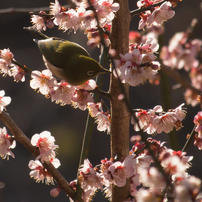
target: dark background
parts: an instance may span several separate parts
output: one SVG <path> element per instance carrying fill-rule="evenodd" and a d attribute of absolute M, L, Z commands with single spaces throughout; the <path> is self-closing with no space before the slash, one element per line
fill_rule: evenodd
<path fill-rule="evenodd" d="M 7 108 L 9 114 L 25 134 L 30 138 L 36 133 L 40 133 L 45 130 L 50 131 L 55 138 L 56 142 L 59 146 L 58 157 L 61 162 L 59 170 L 68 181 L 75 180 L 78 166 L 81 147 L 87 113 L 69 106 L 62 107 L 52 102 L 39 93 L 36 92 L 29 87 L 30 76 L 28 74 L 24 83 L 15 83 L 11 77 L 0 77 L 0 90 L 5 90 L 7 96 L 12 97 L 12 102 Z M 29 161 L 35 158 L 18 142 L 16 147 L 12 152 L 16 155 L 15 160 L 11 157 L 9 161 L 0 159 L 0 182 L 5 182 L 5 187 L 0 190 L 0 202 L 41 202 L 48 201 L 50 202 L 69 201 L 64 192 L 61 192 L 57 198 L 52 198 L 48 192 L 55 186 L 47 186 L 41 183 L 37 184 L 34 180 L 29 177 L 30 170 L 28 166 Z M 0 49 L 9 48 L 14 54 L 16 60 L 21 63 L 34 70 L 41 70 L 45 69 L 41 55 L 30 34 L 23 30 L 23 26 L 31 26 L 30 21 L 30 16 L 27 14 L 18 14 L 11 13 L 0 15 Z M 165 23 L 165 31 L 164 40 L 166 45 L 175 32 L 184 31 L 190 25 L 192 18 L 200 18 L 201 14 L 200 7 L 200 1 L 194 1 L 182 0 L 174 10 L 177 12 L 174 18 Z M 152 108 L 158 104 L 162 104 L 159 87 L 146 84 L 131 89 L 131 103 L 134 108 L 142 108 L 147 109 Z M 93 165 L 99 164 L 101 159 L 110 157 L 109 141 L 110 136 L 102 132 L 98 132 L 95 126 L 90 150 L 89 159 Z M 46 32 L 48 36 L 56 36 L 76 42 L 88 49 L 94 59 L 98 60 L 99 53 L 99 49 L 90 49 L 86 44 L 87 40 L 85 35 L 79 31 L 76 34 L 72 33 L 64 33 L 56 27 Z M 32 8 L 45 6 L 49 7 L 49 0 L 14 0 L 0 0 L 1 9 L 13 7 L 16 8 Z M 193 108 L 187 105 L 187 117 L 183 122 L 184 128 L 176 134 L 176 141 L 180 139 L 180 149 L 184 145 L 186 135 L 191 132 L 193 125 L 193 116 L 200 110 L 199 106 Z M 201 172 L 202 166 L 201 152 L 197 148 L 192 146 L 189 151 L 188 155 L 194 155 L 193 166 L 189 169 L 189 173 L 198 176 L 202 178 Z M 172 92 L 173 109 L 184 102 L 183 93 L 185 89 L 179 89 Z M 131 20 L 131 30 L 137 30 L 139 19 L 138 15 Z M 169 147 L 168 134 L 160 134 L 154 137 L 168 142 L 167 146 Z M 136 0 L 129 0 L 130 6 L 130 10 L 136 9 Z M 94 200 L 99 202 L 108 200 L 103 198 L 99 192 Z M 196 37 L 202 37 L 201 28 L 197 32 Z M 68 2 L 60 0 L 62 6 Z M 106 78 L 106 91 L 108 87 L 108 78 Z M 171 85 L 175 84 L 174 80 L 169 80 Z M 131 135 L 135 134 L 131 126 Z M 0 120 L 0 127 L 5 126 Z"/>

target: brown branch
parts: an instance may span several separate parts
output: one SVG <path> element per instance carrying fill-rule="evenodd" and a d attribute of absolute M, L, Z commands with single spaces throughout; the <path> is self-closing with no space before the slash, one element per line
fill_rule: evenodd
<path fill-rule="evenodd" d="M 171 77 L 176 81 L 181 84 L 182 87 L 190 89 L 192 92 L 198 95 L 201 95 L 202 93 L 202 91 L 201 91 L 198 89 L 194 87 L 182 77 L 179 73 L 179 72 L 174 69 L 172 69 L 169 67 L 162 65 L 161 66 L 161 70 L 167 74 Z"/>
<path fill-rule="evenodd" d="M 10 8 L 0 9 L 0 14 L 29 14 L 31 10 L 33 12 L 37 12 L 44 11 L 49 12 L 50 8 L 48 7 L 31 8 L 11 8 L 13 7 Z M 68 8 L 69 6 L 70 5 L 65 5 L 62 7 Z"/>
<path fill-rule="evenodd" d="M 139 8 L 130 12 L 131 16 L 132 17 L 139 14 L 139 13 L 143 12 L 147 10 L 149 10 L 153 7 L 155 7 L 159 6 L 165 2 L 166 2 L 166 0 L 162 0 L 164 1 L 161 1 L 157 3 L 150 6 L 145 7 L 143 8 Z"/>
<path fill-rule="evenodd" d="M 14 136 L 16 140 L 22 144 L 24 146 L 36 157 L 39 155 L 39 150 L 31 144 L 30 140 L 19 128 L 9 115 L 8 113 L 3 112 L 1 113 L 0 114 L 0 118 L 4 123 L 10 130 Z M 73 189 L 65 179 L 53 165 L 49 162 L 44 162 L 43 165 L 52 176 L 57 182 L 60 187 L 61 188 L 72 198 L 74 198 L 75 195 L 75 191 Z"/>
<path fill-rule="evenodd" d="M 130 118 L 126 103 L 123 101 L 118 100 L 118 96 L 123 93 L 120 87 L 120 82 L 119 78 L 116 78 L 112 73 L 110 81 L 110 89 L 109 91 L 111 95 L 110 106 L 111 104 L 111 134 L 110 138 L 111 152 L 111 157 L 113 158 L 117 157 L 116 160 L 123 161 L 129 152 L 129 122 Z M 131 18 L 128 4 L 128 0 L 117 0 L 113 2 L 119 3 L 120 7 L 119 11 L 116 14 L 116 16 L 112 22 L 111 43 L 111 48 L 116 50 L 117 54 L 121 53 L 124 54 L 128 52 L 129 42 L 128 40 L 130 23 Z M 126 185 L 123 187 L 119 187 L 112 184 L 112 202 L 120 202 L 127 201 L 130 195 L 130 183 L 128 179 Z M 124 86 L 124 93 L 125 91 L 128 98 L 129 96 L 129 87 L 126 83 Z"/>

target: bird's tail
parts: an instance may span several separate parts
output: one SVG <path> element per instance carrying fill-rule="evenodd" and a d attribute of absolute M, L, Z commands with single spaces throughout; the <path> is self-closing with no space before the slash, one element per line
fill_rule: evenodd
<path fill-rule="evenodd" d="M 23 27 L 23 29 L 27 30 L 29 32 L 33 35 L 34 35 L 35 38 L 40 39 L 46 39 L 50 38 L 41 32 L 32 27 Z"/>

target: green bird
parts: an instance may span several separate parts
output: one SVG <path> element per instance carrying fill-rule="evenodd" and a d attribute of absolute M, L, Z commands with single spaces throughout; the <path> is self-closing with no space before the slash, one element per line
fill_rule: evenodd
<path fill-rule="evenodd" d="M 32 27 L 25 27 L 26 30 L 32 33 L 35 37 L 34 41 L 38 46 L 39 49 L 42 54 L 44 62 L 47 68 L 57 77 L 63 79 L 68 83 L 72 85 L 80 85 L 93 78 L 101 73 L 110 73 L 110 71 L 101 67 L 99 63 L 95 60 L 91 58 L 88 52 L 83 47 L 76 43 L 55 37 L 49 37 L 37 30 Z"/>

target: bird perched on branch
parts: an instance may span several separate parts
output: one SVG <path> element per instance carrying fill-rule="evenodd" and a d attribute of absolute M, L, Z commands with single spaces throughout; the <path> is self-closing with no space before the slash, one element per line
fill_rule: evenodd
<path fill-rule="evenodd" d="M 90 57 L 89 53 L 81 46 L 79 44 L 55 37 L 49 37 L 37 30 L 32 27 L 25 27 L 24 29 L 32 33 L 35 37 L 34 41 L 38 46 L 39 49 L 42 54 L 44 62 L 47 68 L 56 76 L 67 81 L 70 85 L 80 85 L 84 83 L 88 80 L 96 76 L 101 73 L 110 73 L 110 71 L 101 67 L 97 61 Z"/>

